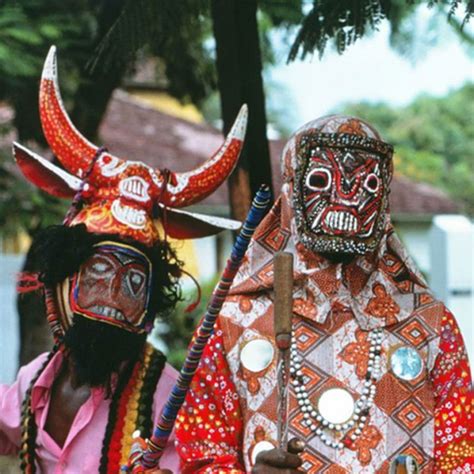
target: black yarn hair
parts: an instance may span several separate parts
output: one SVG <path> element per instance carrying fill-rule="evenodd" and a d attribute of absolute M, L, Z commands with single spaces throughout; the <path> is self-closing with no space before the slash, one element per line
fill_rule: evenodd
<path fill-rule="evenodd" d="M 94 387 L 103 386 L 106 391 L 106 398 L 110 398 L 113 391 L 112 379 L 114 374 L 119 374 L 129 366 L 133 366 L 139 358 L 146 341 L 146 333 L 138 334 L 80 316 L 74 314 L 72 326 L 64 334 L 64 344 L 69 353 L 69 358 L 72 362 L 75 376 L 75 382 L 79 385 L 87 384 Z"/>
<path fill-rule="evenodd" d="M 108 240 L 131 245 L 146 255 L 152 263 L 152 283 L 147 320 L 153 320 L 157 313 L 165 314 L 173 309 L 178 301 L 182 300 L 182 295 L 179 279 L 181 275 L 183 263 L 177 257 L 176 253 L 166 240 L 158 240 L 153 246 L 149 247 L 136 241 L 113 234 L 96 234 L 88 232 L 84 223 L 70 227 L 56 225 L 50 226 L 39 232 L 34 239 L 27 255 L 27 262 L 29 262 L 29 270 L 39 273 L 39 278 L 42 283 L 51 288 L 62 282 L 68 277 L 73 275 L 79 268 L 94 252 L 94 245 L 102 241 Z"/>

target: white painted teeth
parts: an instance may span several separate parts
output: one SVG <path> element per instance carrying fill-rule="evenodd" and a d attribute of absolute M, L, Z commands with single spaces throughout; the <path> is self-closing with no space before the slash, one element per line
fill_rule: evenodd
<path fill-rule="evenodd" d="M 115 218 L 119 221 L 130 227 L 139 229 L 145 227 L 146 221 L 146 211 L 138 209 L 119 203 L 121 202 L 117 199 L 113 201 L 111 210 Z"/>
<path fill-rule="evenodd" d="M 119 184 L 119 189 L 122 195 L 128 198 L 142 202 L 147 202 L 150 198 L 148 193 L 148 189 L 149 185 L 143 178 L 134 176 L 123 179 Z"/>
<path fill-rule="evenodd" d="M 315 217 L 311 226 L 313 230 L 318 226 L 323 213 L 323 211 L 320 211 Z"/>
<path fill-rule="evenodd" d="M 351 214 L 351 213 L 343 211 L 329 211 L 326 215 L 325 219 L 325 223 L 328 228 L 335 230 L 342 231 L 353 232 L 357 231 L 358 223 L 356 217 Z"/>
<path fill-rule="evenodd" d="M 102 306 L 93 306 L 90 310 L 100 315 L 112 318 L 118 321 L 126 321 L 125 317 L 121 311 L 114 308 Z"/>

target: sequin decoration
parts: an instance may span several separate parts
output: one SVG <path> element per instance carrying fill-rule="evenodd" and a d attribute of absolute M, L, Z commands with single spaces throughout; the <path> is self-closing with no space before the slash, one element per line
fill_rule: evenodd
<path fill-rule="evenodd" d="M 391 464 L 389 474 L 417 474 L 420 472 L 418 463 L 416 459 L 411 455 L 406 455 L 402 454 L 397 456 Z"/>
<path fill-rule="evenodd" d="M 240 353 L 240 360 L 243 366 L 248 370 L 255 373 L 264 370 L 269 367 L 272 362 L 274 355 L 274 349 L 271 343 L 264 339 L 255 339 L 248 342 L 242 349 Z"/>
<path fill-rule="evenodd" d="M 406 381 L 410 381 L 419 377 L 423 370 L 423 362 L 419 354 L 414 348 L 407 346 L 402 346 L 397 349 L 391 354 L 390 361 L 390 367 L 395 376 Z"/>

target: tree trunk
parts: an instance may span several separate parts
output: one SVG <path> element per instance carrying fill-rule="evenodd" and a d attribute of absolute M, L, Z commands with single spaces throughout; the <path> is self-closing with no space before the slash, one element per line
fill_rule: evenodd
<path fill-rule="evenodd" d="M 127 69 L 128 62 L 124 60 L 120 61 L 111 61 L 105 69 L 100 63 L 91 71 L 87 69 L 87 63 L 97 47 L 122 12 L 126 0 L 102 0 L 97 19 L 98 29 L 96 39 L 85 57 L 87 62 L 83 66 L 81 71 L 80 84 L 74 96 L 74 106 L 71 116 L 74 124 L 85 137 L 94 142 L 97 138 L 98 130 L 113 92 L 121 83 Z"/>
<path fill-rule="evenodd" d="M 225 134 L 229 131 L 242 104 L 247 103 L 249 110 L 249 120 L 244 147 L 237 166 L 229 180 L 229 193 L 232 216 L 243 221 L 250 206 L 252 197 L 262 184 L 272 185 L 271 165 L 266 130 L 267 123 L 266 118 L 262 74 L 262 66 L 257 19 L 257 0 L 211 0 L 211 8 L 214 35 L 216 42 L 218 85 L 221 101 L 221 108 Z"/>

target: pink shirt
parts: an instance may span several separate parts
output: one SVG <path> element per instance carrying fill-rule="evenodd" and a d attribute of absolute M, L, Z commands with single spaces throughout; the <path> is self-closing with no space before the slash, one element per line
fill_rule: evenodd
<path fill-rule="evenodd" d="M 37 442 L 37 456 L 39 472 L 47 474 L 90 474 L 98 471 L 103 439 L 109 411 L 110 399 L 104 399 L 104 391 L 99 388 L 92 388 L 90 396 L 77 412 L 69 433 L 63 447 L 58 446 L 44 429 L 49 407 L 52 385 L 61 365 L 63 355 L 59 352 L 52 359 L 34 385 L 32 393 L 32 405 L 38 429 Z M 22 401 L 30 382 L 45 360 L 47 354 L 43 354 L 19 370 L 17 380 L 11 385 L 0 385 L 0 455 L 15 454 L 19 449 L 21 432 L 20 423 Z M 177 377 L 177 372 L 167 364 L 163 370 L 154 396 L 153 415 L 155 424 Z M 179 461 L 174 445 L 174 433 L 160 461 L 160 467 L 170 469 L 175 473 L 179 472 Z"/>

